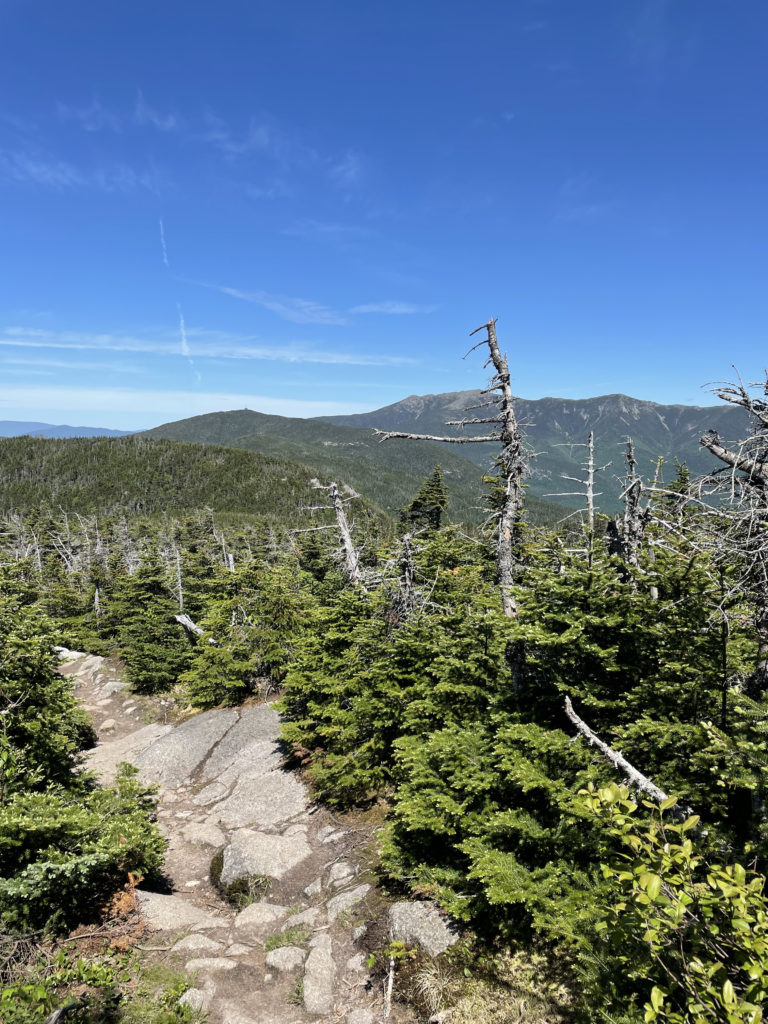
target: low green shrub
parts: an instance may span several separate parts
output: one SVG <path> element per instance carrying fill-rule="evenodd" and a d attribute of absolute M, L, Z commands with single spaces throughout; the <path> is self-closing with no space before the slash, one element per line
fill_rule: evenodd
<path fill-rule="evenodd" d="M 204 1020 L 198 1012 L 179 1004 L 178 1000 L 190 984 L 186 975 L 170 967 L 148 963 L 140 954 L 118 955 L 108 953 L 86 957 L 79 956 L 71 949 L 63 948 L 45 953 L 39 948 L 28 947 L 26 955 L 18 956 L 18 949 L 9 937 L 0 936 L 0 955 L 3 965 L 0 975 L 0 1020 L 5 1024 L 42 1024 L 53 1010 L 66 1006 L 70 1008 L 63 1019 L 74 1024 L 190 1024 Z"/>
<path fill-rule="evenodd" d="M 17 793 L 0 808 L 0 925 L 4 930 L 20 932 L 43 928 L 54 930 L 97 917 L 104 900 L 127 879 L 129 873 L 151 876 L 159 871 L 166 842 L 151 818 L 155 808 L 152 791 L 139 782 L 136 769 L 124 764 L 112 788 L 87 788 L 84 784 L 69 790 L 55 784 L 42 792 Z"/>

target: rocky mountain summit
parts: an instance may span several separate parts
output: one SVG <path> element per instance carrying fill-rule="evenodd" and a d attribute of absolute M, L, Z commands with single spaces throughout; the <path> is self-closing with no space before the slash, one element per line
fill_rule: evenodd
<path fill-rule="evenodd" d="M 78 695 L 98 726 L 99 741 L 86 762 L 105 781 L 111 781 L 123 760 L 136 764 L 143 779 L 159 786 L 158 820 L 169 843 L 165 864 L 166 891 L 137 890 L 144 921 L 155 935 L 149 948 L 184 964 L 194 981 L 181 1000 L 216 1024 L 306 1024 L 320 1022 L 371 1024 L 382 1017 L 382 986 L 372 981 L 365 962 L 372 935 L 420 946 L 433 957 L 457 940 L 456 934 L 432 905 L 421 902 L 387 903 L 376 888 L 369 864 L 370 831 L 337 821 L 329 811 L 314 804 L 298 775 L 284 770 L 277 712 L 267 704 L 209 711 L 176 724 L 169 720 L 170 702 L 153 703 L 129 693 L 115 666 L 101 658 L 77 652 L 63 652 L 62 673 L 74 677 Z M 141 723 L 150 710 L 158 720 Z"/>

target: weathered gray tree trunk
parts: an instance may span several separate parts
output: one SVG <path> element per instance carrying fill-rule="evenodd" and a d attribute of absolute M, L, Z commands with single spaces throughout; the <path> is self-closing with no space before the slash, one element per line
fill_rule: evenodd
<path fill-rule="evenodd" d="M 204 630 L 191 619 L 189 615 L 185 613 L 174 615 L 175 620 L 191 633 L 197 636 L 203 636 Z M 219 647 L 221 646 L 216 639 L 209 637 L 208 642 L 211 646 Z"/>
<path fill-rule="evenodd" d="M 591 567 L 593 560 L 595 536 L 594 530 L 596 505 L 595 498 L 600 496 L 603 492 L 595 492 L 595 481 L 596 473 L 601 472 L 608 467 L 609 463 L 599 467 L 595 467 L 595 456 L 594 431 L 589 432 L 587 443 L 576 443 L 572 442 L 561 445 L 556 445 L 570 448 L 583 447 L 587 449 L 587 456 L 583 465 L 584 479 L 575 477 L 565 474 L 560 474 L 564 480 L 579 484 L 584 490 L 572 492 L 557 492 L 544 495 L 544 497 L 584 497 L 586 506 L 586 553 L 588 563 Z"/>
<path fill-rule="evenodd" d="M 335 527 L 327 524 L 312 527 L 291 530 L 291 534 L 296 535 L 333 529 L 337 531 L 340 541 L 340 552 L 345 574 L 348 580 L 356 584 L 362 582 L 362 574 L 358 552 L 352 539 L 350 524 L 346 514 L 345 503 L 335 482 L 326 487 L 316 482 L 315 489 L 328 491 L 331 499 L 331 505 L 312 506 L 304 511 L 334 511 L 336 522 Z"/>
<path fill-rule="evenodd" d="M 636 585 L 636 574 L 641 568 L 641 553 L 647 525 L 650 518 L 650 509 L 642 505 L 643 482 L 637 471 L 637 466 L 632 439 L 628 437 L 625 453 L 627 464 L 627 473 L 621 499 L 624 505 L 621 521 L 612 520 L 608 526 L 608 534 L 610 538 L 610 552 L 619 556 L 630 571 L 627 576 L 632 585 Z"/>
<path fill-rule="evenodd" d="M 184 607 L 182 574 L 181 569 L 181 564 L 180 551 L 178 547 L 174 546 L 178 600 L 179 608 L 180 612 L 183 612 Z"/>
<path fill-rule="evenodd" d="M 741 556 L 744 567 L 741 583 L 750 591 L 755 604 L 755 626 L 758 643 L 756 666 L 747 683 L 747 692 L 754 697 L 762 696 L 768 689 L 768 530 L 765 525 L 768 520 L 768 401 L 753 396 L 749 389 L 758 387 L 768 397 L 768 379 L 760 384 L 724 384 L 715 389 L 715 394 L 722 400 L 741 407 L 751 416 L 753 429 L 751 435 L 740 442 L 735 450 L 724 443 L 715 430 L 708 431 L 700 439 L 700 444 L 731 470 L 726 479 L 733 502 L 728 510 L 733 525 L 726 543 Z"/>
<path fill-rule="evenodd" d="M 648 516 L 641 506 L 642 482 L 637 470 L 637 466 L 632 439 L 628 437 L 625 455 L 627 462 L 627 475 L 624 490 L 622 495 L 624 503 L 622 539 L 624 560 L 632 569 L 640 568 L 640 555 Z"/>
<path fill-rule="evenodd" d="M 413 539 L 411 533 L 406 533 L 402 540 L 402 547 L 400 563 L 402 572 L 401 577 L 401 593 L 406 616 L 410 616 L 413 610 L 415 602 L 415 567 L 413 547 Z"/>
<path fill-rule="evenodd" d="M 517 607 L 513 596 L 524 494 L 523 481 L 527 463 L 522 447 L 522 437 L 516 418 L 507 359 L 499 349 L 494 318 L 471 333 L 470 337 L 483 329 L 487 331 L 487 337 L 470 351 L 485 344 L 489 350 L 489 358 L 485 365 L 491 364 L 495 371 L 484 394 L 498 393 L 496 399 L 487 404 L 497 406 L 496 414 L 490 417 L 450 421 L 447 425 L 463 427 L 474 424 L 495 424 L 499 430 L 489 435 L 477 436 L 442 436 L 390 431 L 377 431 L 383 441 L 393 438 L 439 441 L 457 444 L 495 442 L 501 443 L 501 450 L 495 460 L 499 473 L 501 499 L 499 508 L 494 510 L 496 521 L 496 558 L 498 582 L 504 614 L 509 617 L 517 617 Z"/>
<path fill-rule="evenodd" d="M 360 583 L 361 576 L 358 553 L 353 543 L 344 505 L 338 490 L 337 484 L 333 482 L 330 486 L 329 491 L 336 518 L 338 530 L 341 539 L 344 557 L 345 572 L 349 580 L 354 583 Z"/>

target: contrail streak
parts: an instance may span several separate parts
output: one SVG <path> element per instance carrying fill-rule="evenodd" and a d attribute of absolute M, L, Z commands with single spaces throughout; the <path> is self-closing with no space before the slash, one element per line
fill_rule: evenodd
<path fill-rule="evenodd" d="M 170 269 L 169 264 L 164 231 L 164 225 L 161 217 L 159 221 L 160 238 L 163 262 L 166 268 Z"/>
<path fill-rule="evenodd" d="M 177 302 L 177 308 L 179 316 L 179 327 L 181 342 L 181 353 L 187 360 L 198 382 L 202 380 L 199 372 L 196 368 L 193 360 L 188 342 L 183 314 L 180 306 Z"/>

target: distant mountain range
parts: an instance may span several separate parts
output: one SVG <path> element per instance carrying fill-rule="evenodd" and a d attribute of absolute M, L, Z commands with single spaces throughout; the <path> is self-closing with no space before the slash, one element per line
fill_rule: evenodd
<path fill-rule="evenodd" d="M 8 437 L 27 436 L 50 438 L 64 438 L 102 436 L 125 436 L 133 432 L 116 430 L 105 428 L 81 426 L 55 425 L 44 423 L 20 421 L 0 421 L 0 437 Z"/>
<path fill-rule="evenodd" d="M 461 428 L 446 426 L 447 421 L 488 414 L 491 410 L 464 412 L 485 400 L 478 390 L 410 397 L 370 413 L 309 419 L 281 417 L 245 410 L 212 413 L 167 423 L 145 432 L 145 436 L 246 450 L 301 463 L 322 477 L 344 482 L 391 514 L 408 502 L 437 461 L 442 465 L 451 498 L 451 519 L 469 521 L 481 519 L 482 474 L 491 468 L 495 444 L 455 445 L 393 439 L 382 444 L 370 428 L 452 436 L 462 433 Z M 611 463 L 597 478 L 598 506 L 609 514 L 618 508 L 625 468 L 623 449 L 626 438 L 632 436 L 640 472 L 650 478 L 657 458 L 664 459 L 666 480 L 673 476 L 675 459 L 686 463 L 695 475 L 715 468 L 716 462 L 698 443 L 705 430 L 716 429 L 726 440 L 743 437 L 748 428 L 746 413 L 730 404 L 707 407 L 656 404 L 618 394 L 579 400 L 552 398 L 516 401 L 516 409 L 529 448 L 534 454 L 529 482 L 529 508 L 533 521 L 550 521 L 558 514 L 551 503 L 579 507 L 579 496 L 561 494 L 579 489 L 562 476 L 580 477 L 588 432 L 595 432 L 597 466 Z M 0 436 L 27 434 L 39 437 L 121 436 L 129 432 L 0 420 Z M 464 433 L 470 436 L 487 431 L 488 427 L 466 426 Z"/>
<path fill-rule="evenodd" d="M 579 400 L 544 398 L 537 400 L 517 399 L 516 414 L 526 436 L 527 447 L 536 454 L 531 465 L 529 494 L 570 505 L 579 505 L 578 497 L 558 498 L 551 495 L 578 489 L 570 482 L 562 480 L 562 474 L 579 477 L 586 450 L 570 446 L 586 443 L 590 431 L 595 431 L 596 465 L 611 464 L 599 475 L 597 489 L 603 492 L 598 501 L 603 511 L 614 512 L 618 507 L 625 467 L 623 453 L 626 437 L 632 437 L 640 473 L 651 478 L 656 460 L 663 457 L 666 467 L 663 474 L 668 481 L 674 473 L 675 459 L 685 462 L 693 474 L 705 473 L 719 464 L 698 442 L 703 433 L 712 428 L 728 439 L 743 437 L 749 426 L 743 409 L 726 404 L 708 407 L 657 404 L 618 394 Z M 488 415 L 492 410 L 464 411 L 487 400 L 478 389 L 425 396 L 413 396 L 369 413 L 323 418 L 327 422 L 352 426 L 453 436 L 463 433 L 459 427 L 446 427 L 446 421 Z M 491 444 L 462 444 L 460 453 L 485 471 L 490 466 L 496 446 Z M 489 426 L 467 426 L 463 432 L 469 436 L 485 433 Z"/>

